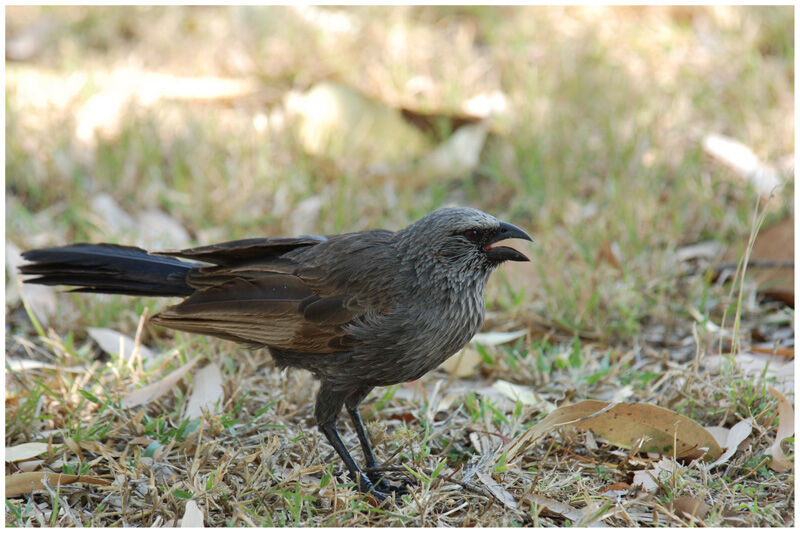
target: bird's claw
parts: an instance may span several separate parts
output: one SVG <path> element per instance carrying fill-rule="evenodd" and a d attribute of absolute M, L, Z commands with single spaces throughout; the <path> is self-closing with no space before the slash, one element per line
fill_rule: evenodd
<path fill-rule="evenodd" d="M 391 484 L 382 476 L 373 475 L 370 478 L 375 489 L 383 493 L 392 494 L 399 497 L 409 493 L 408 488 L 408 484 L 404 479 L 399 486 Z"/>

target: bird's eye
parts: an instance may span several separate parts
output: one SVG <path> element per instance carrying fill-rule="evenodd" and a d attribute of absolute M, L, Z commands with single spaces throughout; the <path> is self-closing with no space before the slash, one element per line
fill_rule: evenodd
<path fill-rule="evenodd" d="M 467 238 L 467 239 L 473 242 L 477 242 L 479 238 L 479 234 L 477 230 L 471 229 L 467 230 L 462 234 Z"/>

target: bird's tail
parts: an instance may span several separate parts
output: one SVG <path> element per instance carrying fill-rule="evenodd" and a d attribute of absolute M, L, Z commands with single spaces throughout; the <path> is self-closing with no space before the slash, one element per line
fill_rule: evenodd
<path fill-rule="evenodd" d="M 197 266 L 173 258 L 153 255 L 140 248 L 107 244 L 90 244 L 83 243 L 57 247 L 39 249 L 23 252 L 23 258 L 32 262 L 19 267 L 22 274 L 38 276 L 24 282 L 48 285 L 64 285 L 76 287 L 73 292 L 84 292 L 152 296 L 184 296 L 192 294 L 195 290 L 187 284 L 187 274 Z"/>

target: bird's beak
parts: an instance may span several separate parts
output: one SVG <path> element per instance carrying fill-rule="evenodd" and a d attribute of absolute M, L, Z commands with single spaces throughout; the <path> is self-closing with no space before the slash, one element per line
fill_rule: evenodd
<path fill-rule="evenodd" d="M 489 258 L 497 262 L 500 262 L 508 260 L 513 261 L 530 261 L 527 257 L 518 251 L 510 247 L 504 246 L 496 246 L 496 243 L 510 239 L 521 239 L 533 242 L 533 238 L 520 228 L 509 223 L 501 222 L 495 234 L 488 240 L 484 246 L 484 250 L 486 251 Z"/>

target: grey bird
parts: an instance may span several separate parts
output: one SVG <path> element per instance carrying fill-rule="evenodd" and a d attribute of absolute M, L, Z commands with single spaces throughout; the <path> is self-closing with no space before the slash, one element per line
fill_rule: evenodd
<path fill-rule="evenodd" d="M 533 240 L 525 231 L 474 208 L 440 208 L 397 232 L 379 229 L 329 236 L 304 236 L 293 238 L 254 238 L 177 251 L 150 253 L 140 248 L 106 244 L 78 244 L 27 251 L 22 256 L 31 263 L 21 266 L 21 273 L 36 276 L 27 283 L 75 286 L 74 291 L 154 296 L 180 296 L 186 299 L 152 317 L 154 323 L 172 329 L 210 335 L 256 347 L 267 347 L 277 365 L 308 369 L 321 383 L 315 406 L 316 423 L 345 464 L 359 488 L 382 501 L 394 487 L 373 470 L 378 466 L 359 412 L 359 404 L 373 388 L 415 380 L 434 369 L 464 346 L 482 326 L 485 311 L 484 292 L 490 273 L 504 261 L 529 261 L 521 252 L 498 243 L 511 238 Z M 368 472 L 361 471 L 339 436 L 335 420 L 344 405 L 356 429 Z"/>

